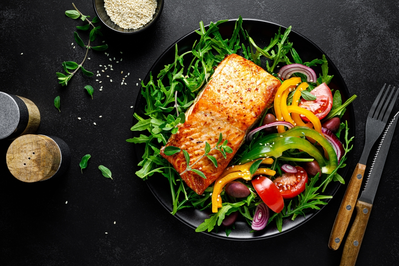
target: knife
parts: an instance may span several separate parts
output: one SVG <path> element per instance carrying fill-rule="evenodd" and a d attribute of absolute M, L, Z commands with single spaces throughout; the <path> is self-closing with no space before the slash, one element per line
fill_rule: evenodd
<path fill-rule="evenodd" d="M 355 265 L 366 228 L 370 215 L 371 210 L 377 190 L 382 174 L 385 163 L 393 137 L 398 119 L 399 115 L 398 111 L 392 119 L 385 130 L 378 147 L 366 181 L 366 184 L 364 189 L 356 204 L 356 216 L 345 243 L 341 260 L 340 266 L 344 266 Z"/>

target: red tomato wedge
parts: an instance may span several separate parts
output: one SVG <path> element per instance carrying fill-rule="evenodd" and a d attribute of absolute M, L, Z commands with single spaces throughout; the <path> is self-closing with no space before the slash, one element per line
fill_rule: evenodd
<path fill-rule="evenodd" d="M 274 183 L 279 190 L 281 194 L 284 199 L 288 199 L 293 198 L 297 196 L 304 191 L 306 183 L 308 182 L 308 177 L 307 172 L 301 167 L 296 165 L 297 173 L 284 173 L 281 177 L 277 177 L 274 181 Z"/>
<path fill-rule="evenodd" d="M 330 88 L 324 83 L 322 83 L 322 84 L 318 86 L 309 93 L 314 94 L 312 95 L 316 96 L 316 100 L 307 100 L 301 99 L 299 106 L 300 107 L 304 108 L 310 111 L 314 114 L 321 120 L 325 117 L 327 116 L 327 115 L 331 110 L 333 102 L 333 97 Z M 309 121 L 305 116 L 301 115 L 301 118 L 305 121 Z"/>
<path fill-rule="evenodd" d="M 270 179 L 265 176 L 260 175 L 252 180 L 252 184 L 255 189 L 260 197 L 267 206 L 273 211 L 277 213 L 281 212 L 284 206 L 284 201 L 282 196 L 279 190 L 274 183 Z"/>

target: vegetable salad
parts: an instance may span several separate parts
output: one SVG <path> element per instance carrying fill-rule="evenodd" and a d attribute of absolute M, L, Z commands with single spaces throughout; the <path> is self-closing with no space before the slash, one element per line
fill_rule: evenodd
<path fill-rule="evenodd" d="M 168 179 L 172 201 L 172 215 L 184 208 L 196 208 L 202 210 L 212 210 L 210 217 L 197 227 L 196 232 L 219 230 L 225 230 L 227 236 L 234 228 L 234 222 L 241 216 L 255 232 L 263 229 L 273 222 L 277 225 L 278 230 L 282 230 L 283 219 L 289 218 L 293 220 L 299 215 L 304 215 L 310 211 L 320 209 L 332 196 L 323 194 L 330 182 L 344 183 L 344 179 L 338 174 L 338 169 L 345 167 L 345 162 L 352 147 L 348 124 L 343 118 L 347 106 L 357 97 L 354 95 L 344 102 L 339 90 L 331 90 L 328 85 L 333 78 L 328 72 L 328 62 L 325 56 L 304 63 L 289 39 L 291 27 L 276 33 L 267 47 L 261 49 L 242 27 L 243 22 L 241 16 L 235 23 L 234 31 L 229 39 L 223 39 L 218 26 L 226 21 L 213 22 L 206 28 L 200 21 L 199 37 L 190 50 L 180 54 L 176 44 L 175 60 L 154 76 L 152 72 L 149 81 L 142 84 L 141 94 L 146 102 L 144 117 L 134 113 L 137 122 L 130 129 L 141 134 L 126 141 L 132 143 L 145 145 L 145 151 L 138 165 L 141 169 L 135 173 L 144 180 L 155 174 L 162 175 Z M 211 76 L 215 67 L 224 59 L 225 55 L 234 53 L 241 55 L 259 65 L 271 74 L 280 79 L 281 85 L 276 93 L 273 106 L 265 112 L 259 123 L 247 136 L 247 140 L 237 153 L 230 165 L 217 180 L 200 195 L 188 188 L 177 172 L 160 154 L 160 149 L 177 130 L 177 126 L 185 120 L 184 112 L 193 104 L 195 98 Z M 218 143 L 218 147 L 205 146 L 204 157 L 212 148 L 229 153 L 227 143 Z M 321 69 L 318 77 L 314 69 Z M 170 147 L 170 154 L 178 151 Z"/>

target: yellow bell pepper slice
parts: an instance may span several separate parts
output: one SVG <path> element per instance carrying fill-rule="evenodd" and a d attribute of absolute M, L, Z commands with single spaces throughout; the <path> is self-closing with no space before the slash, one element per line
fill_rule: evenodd
<path fill-rule="evenodd" d="M 293 113 L 301 114 L 307 117 L 309 120 L 313 125 L 315 130 L 319 132 L 319 133 L 323 135 L 321 127 L 321 123 L 319 119 L 310 111 L 304 108 L 298 107 L 299 106 L 294 106 L 290 105 L 292 106 L 288 106 L 288 112 Z"/>
<path fill-rule="evenodd" d="M 292 106 L 298 106 L 301 95 L 301 91 L 305 90 L 307 89 L 309 85 L 307 82 L 302 82 L 297 88 L 293 96 Z M 295 125 L 300 126 L 306 126 L 310 128 L 312 128 L 313 127 L 311 123 L 307 123 L 303 122 L 303 121 L 298 113 L 292 113 L 291 115 L 294 121 L 295 121 Z"/>
<path fill-rule="evenodd" d="M 299 77 L 290 77 L 292 78 L 286 80 L 282 83 L 278 89 L 274 99 L 274 108 L 276 116 L 277 121 L 283 121 L 284 119 L 282 115 L 281 104 L 282 106 L 282 98 L 283 92 L 289 89 L 291 89 L 301 82 L 301 78 Z M 280 132 L 280 133 L 285 131 L 284 126 L 278 126 L 278 132 Z"/>
<path fill-rule="evenodd" d="M 289 94 L 291 90 L 287 90 L 283 92 L 281 99 L 281 110 L 282 116 L 285 121 L 290 123 L 293 125 L 295 125 L 295 122 L 291 117 L 290 113 L 288 112 L 287 103 L 287 99 Z M 283 132 L 278 132 L 281 133 Z"/>
<path fill-rule="evenodd" d="M 212 199 L 212 212 L 215 213 L 222 207 L 222 199 L 220 195 L 225 185 L 237 179 L 243 179 L 247 181 L 252 180 L 252 177 L 258 175 L 263 174 L 273 176 L 276 172 L 273 170 L 266 168 L 258 168 L 254 175 L 251 175 L 249 170 L 254 161 L 252 161 L 242 165 L 235 165 L 230 167 L 226 169 L 220 177 L 215 181 L 211 199 Z M 262 160 L 262 163 L 267 164 L 272 164 L 274 160 L 271 158 L 266 158 Z"/>

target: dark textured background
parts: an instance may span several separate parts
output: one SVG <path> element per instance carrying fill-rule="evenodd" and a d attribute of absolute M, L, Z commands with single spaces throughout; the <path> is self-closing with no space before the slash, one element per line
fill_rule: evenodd
<path fill-rule="evenodd" d="M 342 249 L 334 251 L 328 249 L 327 244 L 331 228 L 345 189 L 341 187 L 335 197 L 323 211 L 298 229 L 275 238 L 252 242 L 238 242 L 222 240 L 195 232 L 169 214 L 152 195 L 144 182 L 135 176 L 134 146 L 124 141 L 132 135 L 129 129 L 133 122 L 131 106 L 135 103 L 139 83 L 162 52 L 183 35 L 197 28 L 199 21 L 208 22 L 239 17 L 260 19 L 286 26 L 292 25 L 294 30 L 311 39 L 331 58 L 341 73 L 351 93 L 359 95 L 354 104 L 357 132 L 353 156 L 358 160 L 364 140 L 363 130 L 368 110 L 375 96 L 384 83 L 399 85 L 398 65 L 399 45 L 399 2 L 386 0 L 344 1 L 291 0 L 281 1 L 184 0 L 166 1 L 162 15 L 156 25 L 149 31 L 136 36 L 118 36 L 103 27 L 104 39 L 109 45 L 109 56 L 124 59 L 118 64 L 112 62 L 115 71 L 107 73 L 113 78 L 112 84 L 104 78 L 102 93 L 94 78 L 86 78 L 78 73 L 66 88 L 58 85 L 55 72 L 62 71 L 61 62 L 71 60 L 79 61 L 83 56 L 83 48 L 73 48 L 73 32 L 80 23 L 65 17 L 64 11 L 72 8 L 71 2 L 58 0 L 36 1 L 17 1 L 5 0 L 0 7 L 0 91 L 30 98 L 39 108 L 43 118 L 38 133 L 60 137 L 69 144 L 73 156 L 71 165 L 65 176 L 37 184 L 25 184 L 12 178 L 5 165 L 5 154 L 9 142 L 0 141 L 0 265 L 245 265 L 261 263 L 266 265 L 339 265 Z M 399 141 L 394 139 L 358 260 L 358 265 L 393 265 L 399 262 L 398 198 L 399 184 L 397 160 Z M 100 69 L 99 64 L 109 64 L 106 54 L 91 52 L 84 68 L 93 71 Z M 95 16 L 91 1 L 75 0 L 75 4 L 85 14 Z M 78 166 L 81 157 L 87 153 L 93 155 L 88 168 L 82 175 Z M 100 163 L 112 169 L 114 180 L 103 178 L 97 168 Z M 88 83 L 96 88 L 93 101 L 88 97 L 83 88 Z M 54 108 L 52 99 L 61 94 L 61 114 Z M 126 86 L 120 86 L 120 80 L 129 72 Z M 355 165 L 349 165 L 351 172 Z"/>

